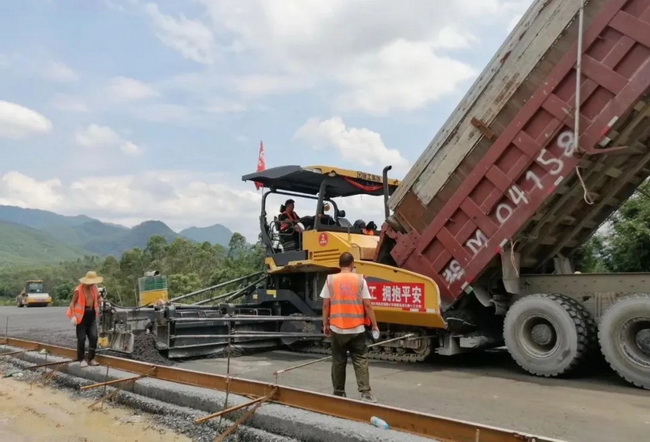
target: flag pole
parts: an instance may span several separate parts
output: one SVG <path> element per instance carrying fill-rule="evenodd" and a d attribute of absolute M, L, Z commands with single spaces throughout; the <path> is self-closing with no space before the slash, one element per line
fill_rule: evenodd
<path fill-rule="evenodd" d="M 261 172 L 265 170 L 267 168 L 266 167 L 263 142 L 261 139 L 259 149 L 257 167 L 257 172 Z M 263 184 L 258 182 L 255 182 L 256 190 L 262 190 L 263 192 Z"/>

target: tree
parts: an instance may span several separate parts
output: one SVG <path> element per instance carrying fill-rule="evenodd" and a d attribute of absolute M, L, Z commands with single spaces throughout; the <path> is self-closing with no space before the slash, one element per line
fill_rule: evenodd
<path fill-rule="evenodd" d="M 605 245 L 606 255 L 606 266 L 614 272 L 643 272 L 650 271 L 650 199 L 646 196 L 650 186 L 646 183 L 640 187 L 646 193 L 637 193 L 622 205 L 620 209 L 613 216 L 611 221 L 613 233 Z"/>
<path fill-rule="evenodd" d="M 158 235 L 150 237 L 144 252 L 147 258 L 147 261 L 149 261 L 153 267 L 157 267 L 162 268 L 165 264 L 165 259 L 167 255 L 169 244 L 167 240 L 164 236 Z"/>
<path fill-rule="evenodd" d="M 71 299 L 73 292 L 77 285 L 70 281 L 69 281 L 58 284 L 53 290 L 54 300 L 61 304 L 69 303 Z"/>
<path fill-rule="evenodd" d="M 201 281 L 199 277 L 196 273 L 191 273 L 187 274 L 173 274 L 168 276 L 168 288 L 170 296 L 176 296 L 192 292 L 198 290 L 202 287 Z"/>
<path fill-rule="evenodd" d="M 27 279 L 42 279 L 47 287 L 58 301 L 67 302 L 79 279 L 89 270 L 96 270 L 104 279 L 109 299 L 123 306 L 131 306 L 136 304 L 136 291 L 137 281 L 147 270 L 158 270 L 167 277 L 171 297 L 253 273 L 262 269 L 264 253 L 259 245 L 250 246 L 241 234 L 234 234 L 227 249 L 220 245 L 213 245 L 207 242 L 199 244 L 182 238 L 176 238 L 171 244 L 163 236 L 152 236 L 144 249 L 136 248 L 125 251 L 119 259 L 109 256 L 104 259 L 95 256 L 91 256 L 64 262 L 54 266 L 14 269 L 0 269 L 0 297 L 13 298 L 18 294 Z"/>
<path fill-rule="evenodd" d="M 581 265 L 580 270 L 591 272 L 650 272 L 650 182 L 645 181 L 639 188 L 610 218 L 599 231 L 584 245 L 579 249 L 577 255 L 578 261 Z"/>
<path fill-rule="evenodd" d="M 228 258 L 235 258 L 241 255 L 246 253 L 248 251 L 249 247 L 244 236 L 239 233 L 235 232 L 232 236 L 229 242 L 228 251 Z"/>

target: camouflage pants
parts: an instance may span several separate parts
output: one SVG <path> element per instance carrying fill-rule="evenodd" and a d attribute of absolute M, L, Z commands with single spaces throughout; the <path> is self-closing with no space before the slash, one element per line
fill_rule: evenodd
<path fill-rule="evenodd" d="M 332 331 L 331 336 L 332 368 L 331 372 L 334 395 L 341 395 L 345 393 L 346 371 L 348 352 L 349 351 L 356 377 L 359 392 L 370 392 L 370 388 L 368 364 L 367 354 L 368 354 L 365 332 L 357 334 L 338 334 Z"/>

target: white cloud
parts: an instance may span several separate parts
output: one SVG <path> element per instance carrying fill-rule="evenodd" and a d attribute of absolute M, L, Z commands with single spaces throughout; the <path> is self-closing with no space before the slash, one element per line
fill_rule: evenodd
<path fill-rule="evenodd" d="M 197 0 L 206 9 L 190 17 L 177 13 L 163 13 L 157 3 L 149 2 L 142 8 L 150 18 L 158 38 L 186 58 L 209 66 L 203 71 L 179 76 L 156 86 L 156 91 L 165 92 L 171 88 L 205 98 L 212 96 L 223 97 L 224 89 L 240 94 L 247 105 L 236 105 L 235 113 L 250 106 L 250 101 L 266 95 L 291 94 L 314 89 L 340 112 L 358 110 L 381 116 L 393 111 L 415 111 L 459 91 L 482 68 L 461 60 L 463 50 L 474 50 L 482 44 L 481 33 L 502 31 L 513 16 L 521 13 L 532 0 L 462 0 L 439 2 L 376 0 L 372 2 L 351 2 L 343 0 L 289 0 L 278 2 L 267 0 Z M 228 64 L 214 63 L 227 56 Z M 232 102 L 239 98 L 230 96 Z"/>
<path fill-rule="evenodd" d="M 72 82 L 78 80 L 79 78 L 78 74 L 71 68 L 65 64 L 61 62 L 50 62 L 44 69 L 43 73 L 46 78 L 56 82 Z"/>
<path fill-rule="evenodd" d="M 14 103 L 4 101 L 0 101 L 0 137 L 13 138 L 17 139 L 20 138 L 47 133 L 51 131 L 53 126 L 50 120 L 41 114 L 35 111 Z"/>
<path fill-rule="evenodd" d="M 133 107 L 127 111 L 135 118 L 158 123 L 190 123 L 193 119 L 192 111 L 189 107 L 181 105 L 168 103 L 157 103 L 155 104 L 148 104 L 143 106 Z"/>
<path fill-rule="evenodd" d="M 116 11 L 122 12 L 126 11 L 131 7 L 137 5 L 139 0 L 102 0 L 102 3 L 109 9 Z"/>
<path fill-rule="evenodd" d="M 39 181 L 18 172 L 12 171 L 0 176 L 0 204 L 49 210 L 64 214 L 85 214 L 108 222 L 125 223 L 130 226 L 151 219 L 159 219 L 178 230 L 194 225 L 203 226 L 221 223 L 243 233 L 251 242 L 256 239 L 259 232 L 256 216 L 250 215 L 259 211 L 260 195 L 250 183 L 229 184 L 224 176 L 216 174 L 200 174 L 189 172 L 152 171 L 134 175 L 100 177 L 92 176 L 75 180 L 65 185 L 57 179 Z M 223 210 L 205 210 L 206 206 Z"/>
<path fill-rule="evenodd" d="M 408 161 L 395 149 L 388 149 L 377 132 L 364 128 L 348 128 L 340 117 L 335 117 L 328 120 L 310 119 L 295 133 L 294 137 L 310 144 L 316 149 L 334 148 L 342 158 L 351 162 L 365 166 L 385 166 L 389 164 L 398 169 L 404 169 L 408 167 Z"/>
<path fill-rule="evenodd" d="M 134 156 L 132 155 L 137 155 L 141 152 L 141 148 L 132 142 L 130 141 L 126 141 L 120 145 L 120 150 L 127 155 Z"/>
<path fill-rule="evenodd" d="M 97 149 L 101 148 L 105 149 L 118 148 L 125 154 L 131 156 L 139 154 L 143 151 L 138 145 L 124 138 L 111 128 L 107 126 L 101 126 L 96 124 L 92 124 L 85 129 L 79 130 L 74 134 L 74 140 L 76 144 L 83 147 Z"/>
<path fill-rule="evenodd" d="M 445 49 L 455 49 L 466 48 L 475 43 L 479 42 L 476 36 L 468 32 L 462 32 L 455 27 L 448 26 L 441 29 L 438 33 L 432 45 L 432 48 Z"/>
<path fill-rule="evenodd" d="M 88 112 L 89 109 L 84 101 L 78 98 L 67 95 L 58 94 L 54 97 L 50 103 L 50 106 L 58 110 L 68 111 L 75 112 Z"/>
<path fill-rule="evenodd" d="M 476 33 L 505 26 L 520 6 L 529 4 L 531 0 L 462 0 L 443 2 L 376 0 L 372 2 L 351 2 L 343 0 L 290 0 L 279 2 L 264 0 L 201 0 L 211 18 L 214 31 L 222 45 L 246 62 L 245 69 L 249 72 L 236 78 L 237 90 L 252 95 L 290 93 L 318 86 L 335 87 L 338 92 L 326 92 L 342 110 L 361 110 L 375 114 L 385 114 L 392 111 L 417 110 L 458 90 L 481 69 L 459 60 L 461 50 L 482 44 Z"/>
<path fill-rule="evenodd" d="M 106 126 L 100 126 L 92 123 L 88 128 L 78 131 L 75 135 L 75 141 L 78 145 L 89 148 L 95 148 L 108 147 L 117 144 L 121 141 L 121 137 L 112 129 Z"/>
<path fill-rule="evenodd" d="M 397 40 L 377 53 L 360 60 L 347 71 L 340 81 L 347 86 L 347 91 L 339 96 L 339 103 L 346 109 L 361 109 L 372 114 L 384 114 L 392 110 L 414 110 L 457 90 L 461 83 L 475 76 L 476 72 L 469 66 L 453 59 L 436 55 L 431 44 L 409 42 L 402 40 Z"/>
<path fill-rule="evenodd" d="M 143 82 L 138 80 L 119 76 L 112 78 L 109 82 L 108 89 L 109 97 L 112 99 L 122 101 L 136 101 L 159 96 L 159 93 L 150 86 Z"/>
<path fill-rule="evenodd" d="M 254 74 L 237 77 L 234 81 L 236 88 L 241 92 L 248 95 L 256 95 L 279 94 L 297 92 L 310 88 L 314 85 L 314 81 L 307 77 L 299 77 L 287 75 L 260 75 Z"/>
<path fill-rule="evenodd" d="M 203 108 L 204 112 L 216 114 L 231 113 L 238 113 L 247 111 L 249 108 L 245 103 L 236 101 L 226 100 L 220 99 L 210 100 Z"/>
<path fill-rule="evenodd" d="M 14 205 L 22 207 L 33 208 L 39 208 L 45 210 L 51 210 L 57 208 L 62 201 L 61 189 L 63 184 L 58 179 L 54 179 L 39 181 L 25 175 L 16 171 L 10 171 L 0 177 L 0 204 Z"/>
<path fill-rule="evenodd" d="M 204 64 L 212 64 L 214 60 L 216 45 L 213 33 L 206 25 L 197 20 L 191 20 L 182 15 L 177 18 L 163 14 L 156 3 L 148 3 L 144 8 L 151 18 L 155 28 L 156 36 L 160 39 L 162 43 L 179 52 L 183 57 L 196 62 Z"/>
<path fill-rule="evenodd" d="M 532 0 L 513 0 L 515 1 L 506 2 L 502 7 L 503 13 L 505 17 L 510 17 L 507 25 L 506 32 L 509 33 L 514 29 L 517 24 L 531 4 Z"/>

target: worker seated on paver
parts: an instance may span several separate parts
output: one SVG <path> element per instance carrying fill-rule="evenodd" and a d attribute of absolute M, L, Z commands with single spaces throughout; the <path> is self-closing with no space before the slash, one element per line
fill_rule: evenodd
<path fill-rule="evenodd" d="M 281 213 L 279 217 L 280 225 L 280 241 L 285 251 L 292 250 L 299 250 L 301 242 L 301 234 L 304 230 L 300 225 L 300 218 L 294 210 L 295 202 L 293 199 L 288 199 L 280 208 Z"/>
<path fill-rule="evenodd" d="M 366 226 L 366 227 L 363 233 L 366 235 L 372 236 L 375 235 L 376 229 L 377 231 L 377 225 L 373 222 L 375 221 L 370 221 Z"/>
<path fill-rule="evenodd" d="M 366 228 L 366 222 L 361 219 L 359 219 L 355 221 L 352 227 L 355 229 L 362 230 L 360 231 L 365 232 Z"/>

